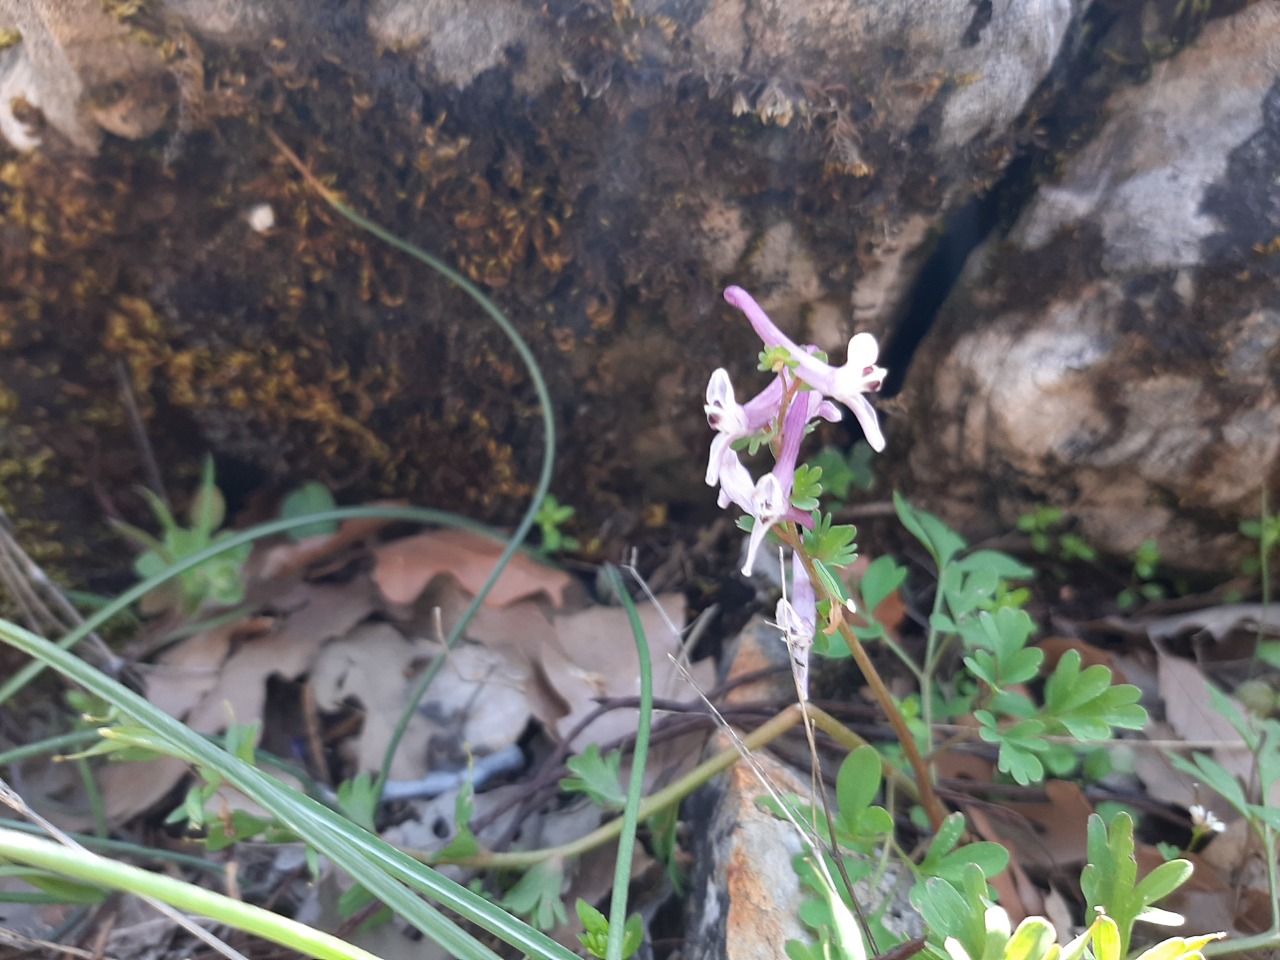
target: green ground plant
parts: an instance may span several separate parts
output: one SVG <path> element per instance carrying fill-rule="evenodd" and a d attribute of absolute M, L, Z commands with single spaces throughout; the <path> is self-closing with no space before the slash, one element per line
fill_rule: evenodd
<path fill-rule="evenodd" d="M 134 562 L 135 572 L 145 580 L 163 574 L 175 563 L 229 540 L 232 532 L 221 529 L 226 515 L 225 499 L 215 482 L 213 459 L 206 456 L 202 470 L 200 487 L 192 499 L 188 515 L 189 527 L 180 526 L 164 501 L 155 493 L 145 488 L 140 489 L 161 527 L 160 539 L 122 521 L 116 521 L 117 528 L 145 549 Z M 245 597 L 241 571 L 252 544 L 242 543 L 234 547 L 212 554 L 204 562 L 186 569 L 174 580 L 167 580 L 141 599 L 144 613 L 172 609 L 187 615 L 196 613 L 206 602 L 228 607 L 238 603 Z"/>
<path fill-rule="evenodd" d="M 1066 563 L 1095 563 L 1098 559 L 1097 551 L 1082 537 L 1064 529 L 1064 514 L 1060 508 L 1042 505 L 1021 515 L 1016 522 L 1016 529 L 1029 536 L 1032 547 L 1037 553 L 1058 559 Z"/>
<path fill-rule="evenodd" d="M 540 533 L 539 551 L 544 555 L 551 555 L 565 551 L 573 551 L 580 547 L 579 540 L 564 533 L 562 527 L 572 519 L 576 511 L 572 506 L 561 504 L 554 495 L 548 494 L 535 517 Z"/>
<path fill-rule="evenodd" d="M 1160 557 L 1159 546 L 1153 538 L 1147 538 L 1134 553 L 1130 584 L 1121 591 L 1117 597 L 1117 604 L 1121 610 L 1131 610 L 1141 603 L 1162 599 L 1166 596 L 1165 587 L 1157 580 Z"/>

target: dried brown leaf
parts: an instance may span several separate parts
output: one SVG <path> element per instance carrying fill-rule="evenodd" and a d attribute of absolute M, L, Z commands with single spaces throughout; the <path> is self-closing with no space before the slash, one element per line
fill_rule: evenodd
<path fill-rule="evenodd" d="M 1117 683 L 1127 682 L 1122 671 L 1111 653 L 1078 638 L 1055 636 L 1044 639 L 1036 645 L 1046 654 L 1042 673 L 1047 674 L 1053 671 L 1063 654 L 1070 650 L 1074 650 L 1080 655 L 1082 668 L 1100 665 L 1110 668 Z"/>
<path fill-rule="evenodd" d="M 598 698 L 639 696 L 640 683 L 638 661 L 628 617 L 622 608 L 596 607 L 572 614 L 555 617 L 556 643 L 541 650 L 541 666 L 550 685 L 569 707 L 569 713 L 558 721 L 551 732 L 558 737 L 565 738 L 579 722 L 596 709 Z M 679 652 L 680 638 L 667 624 L 683 630 L 684 598 L 676 593 L 658 597 L 661 609 L 650 603 L 639 605 L 639 613 L 651 654 L 653 687 L 656 696 L 677 695 L 683 684 L 669 656 Z M 591 743 L 605 743 L 635 732 L 638 712 L 632 709 L 610 711 L 572 741 L 576 751 Z M 704 673 L 698 683 L 709 683 L 711 678 Z"/>
<path fill-rule="evenodd" d="M 327 641 L 344 635 L 374 609 L 375 602 L 371 585 L 366 580 L 359 579 L 340 585 L 299 584 L 287 595 L 278 600 L 279 607 L 290 612 L 276 618 L 270 630 L 235 647 L 223 664 L 217 683 L 191 710 L 186 719 L 189 726 L 201 733 L 219 732 L 231 722 L 247 724 L 261 719 L 268 678 L 275 674 L 292 680 L 310 671 L 318 651 Z"/>
<path fill-rule="evenodd" d="M 991 829 L 1004 843 L 1017 852 L 1021 861 L 1027 868 L 1043 872 L 1069 870 L 1084 861 L 1087 845 L 1087 819 L 1093 808 L 1077 785 L 1069 781 L 1047 780 L 1044 785 L 1045 800 L 1041 802 L 1013 802 L 1002 805 L 1005 815 L 991 818 Z"/>
<path fill-rule="evenodd" d="M 1157 647 L 1159 688 L 1168 724 L 1183 739 L 1200 742 L 1221 742 L 1219 746 L 1206 751 L 1245 786 L 1251 782 L 1254 767 L 1253 758 L 1228 720 L 1214 709 L 1210 697 L 1210 683 L 1199 666 L 1191 661 L 1171 655 Z M 1229 698 L 1238 711 L 1245 712 L 1240 703 Z"/>
<path fill-rule="evenodd" d="M 172 757 L 159 757 L 149 760 L 106 763 L 96 770 L 96 780 L 102 796 L 108 823 L 121 824 L 156 805 L 190 772 L 186 761 Z M 93 818 L 85 817 L 85 827 L 92 826 Z"/>
<path fill-rule="evenodd" d="M 298 542 L 278 543 L 254 553 L 246 565 L 245 576 L 255 582 L 295 573 L 320 560 L 325 559 L 372 536 L 392 522 L 386 519 L 372 518 L 356 518 L 342 522 L 334 534 L 306 538 Z M 404 501 L 389 500 L 372 502 L 367 506 L 406 506 Z"/>
<path fill-rule="evenodd" d="M 405 705 L 415 668 L 434 656 L 438 648 L 428 642 L 408 639 L 389 623 L 370 623 L 351 631 L 346 636 L 327 645 L 315 662 L 311 675 L 311 684 L 317 707 L 332 711 L 350 700 L 358 701 L 365 710 L 356 751 L 356 766 L 361 772 L 378 770 Z M 427 747 L 437 727 L 420 712 L 413 712 L 409 727 L 393 762 L 391 773 L 395 779 L 415 779 L 427 772 Z"/>
<path fill-rule="evenodd" d="M 534 716 L 548 729 L 568 712 L 568 706 L 548 684 L 539 664 L 542 649 L 556 643 L 550 604 L 544 600 L 520 600 L 501 608 L 481 606 L 467 626 L 465 639 L 502 654 L 514 664 L 525 665 L 528 674 L 523 693 Z M 472 598 L 451 575 L 437 579 L 420 597 L 416 606 L 419 611 L 440 611 L 440 631 L 446 635 L 450 633 Z M 436 628 L 431 614 L 412 619 L 420 632 L 434 635 Z"/>
<path fill-rule="evenodd" d="M 372 576 L 385 599 L 391 604 L 412 604 L 435 577 L 449 573 L 472 595 L 476 594 L 490 575 L 505 544 L 497 540 L 462 530 L 436 530 L 381 545 L 373 551 L 377 562 Z M 523 554 L 516 553 L 485 600 L 488 605 L 501 608 L 524 598 L 545 595 L 560 607 L 572 581 L 567 573 L 542 564 Z"/>

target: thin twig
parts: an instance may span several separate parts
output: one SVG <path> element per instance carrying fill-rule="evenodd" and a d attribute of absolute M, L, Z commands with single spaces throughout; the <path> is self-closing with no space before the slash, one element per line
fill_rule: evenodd
<path fill-rule="evenodd" d="M 27 936 L 8 928 L 0 927 L 0 943 L 25 951 L 40 950 L 44 955 L 52 957 L 60 955 L 77 958 L 81 960 L 116 960 L 94 950 L 89 950 L 65 944 L 52 942 Z"/>
<path fill-rule="evenodd" d="M 166 507 L 170 506 L 155 455 L 139 411 L 128 373 L 123 361 L 117 358 L 114 365 L 120 393 L 147 479 L 147 485 Z"/>
<path fill-rule="evenodd" d="M 0 509 L 0 578 L 34 631 L 49 635 L 64 635 L 83 623 L 83 618 L 61 589 L 25 551 L 15 538 L 12 520 Z M 84 638 L 84 650 L 97 661 L 96 665 L 110 676 L 118 677 L 126 663 L 109 648 L 98 633 L 92 632 Z"/>

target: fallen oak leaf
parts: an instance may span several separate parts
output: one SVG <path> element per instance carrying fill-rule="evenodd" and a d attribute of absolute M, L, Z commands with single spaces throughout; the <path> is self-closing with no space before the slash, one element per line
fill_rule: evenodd
<path fill-rule="evenodd" d="M 372 536 L 393 522 L 388 518 L 359 517 L 343 521 L 336 533 L 306 538 L 298 542 L 277 543 L 254 552 L 244 568 L 246 580 L 261 581 L 300 571 L 319 560 L 327 558 Z M 408 503 L 400 500 L 371 501 L 367 507 L 405 507 Z"/>
<path fill-rule="evenodd" d="M 471 594 L 479 593 L 506 544 L 501 541 L 463 530 L 435 530 L 383 544 L 374 549 L 375 565 L 372 576 L 383 597 L 392 605 L 412 604 L 433 579 L 442 574 L 451 574 Z M 485 600 L 486 605 L 501 608 L 525 598 L 545 594 L 557 608 L 564 604 L 564 594 L 573 581 L 567 573 L 536 561 L 518 552 L 511 559 Z"/>

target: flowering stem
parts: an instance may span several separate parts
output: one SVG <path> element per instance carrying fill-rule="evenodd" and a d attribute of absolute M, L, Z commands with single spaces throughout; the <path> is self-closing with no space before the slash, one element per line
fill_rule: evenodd
<path fill-rule="evenodd" d="M 496 852 L 484 850 L 465 857 L 447 857 L 435 852 L 404 850 L 408 855 L 424 863 L 435 865 L 446 864 L 481 869 L 524 869 L 552 858 L 570 859 L 602 846 L 620 835 L 624 818 L 618 817 L 607 822 L 589 834 L 555 847 L 529 850 Z M 723 750 L 674 782 L 643 800 L 638 809 L 638 819 L 642 821 L 682 800 L 743 758 L 736 745 Z M 762 749 L 802 722 L 804 717 L 799 704 L 792 704 L 741 739 L 748 753 Z M 849 751 L 868 743 L 821 708 L 811 703 L 806 709 L 813 725 Z M 896 767 L 882 760 L 882 774 L 893 789 L 901 790 L 914 800 L 920 798 L 916 783 Z"/>
<path fill-rule="evenodd" d="M 899 708 L 862 644 L 847 623 L 837 619 L 838 629 L 879 705 L 884 712 L 900 743 L 917 781 L 920 802 L 934 829 L 939 829 L 947 814 L 933 787 L 931 772 Z M 833 610 L 841 608 L 841 600 L 827 593 L 823 581 L 816 574 L 811 560 L 805 552 L 800 538 L 791 530 L 781 531 L 791 548 L 797 552 L 811 581 L 831 604 Z"/>

